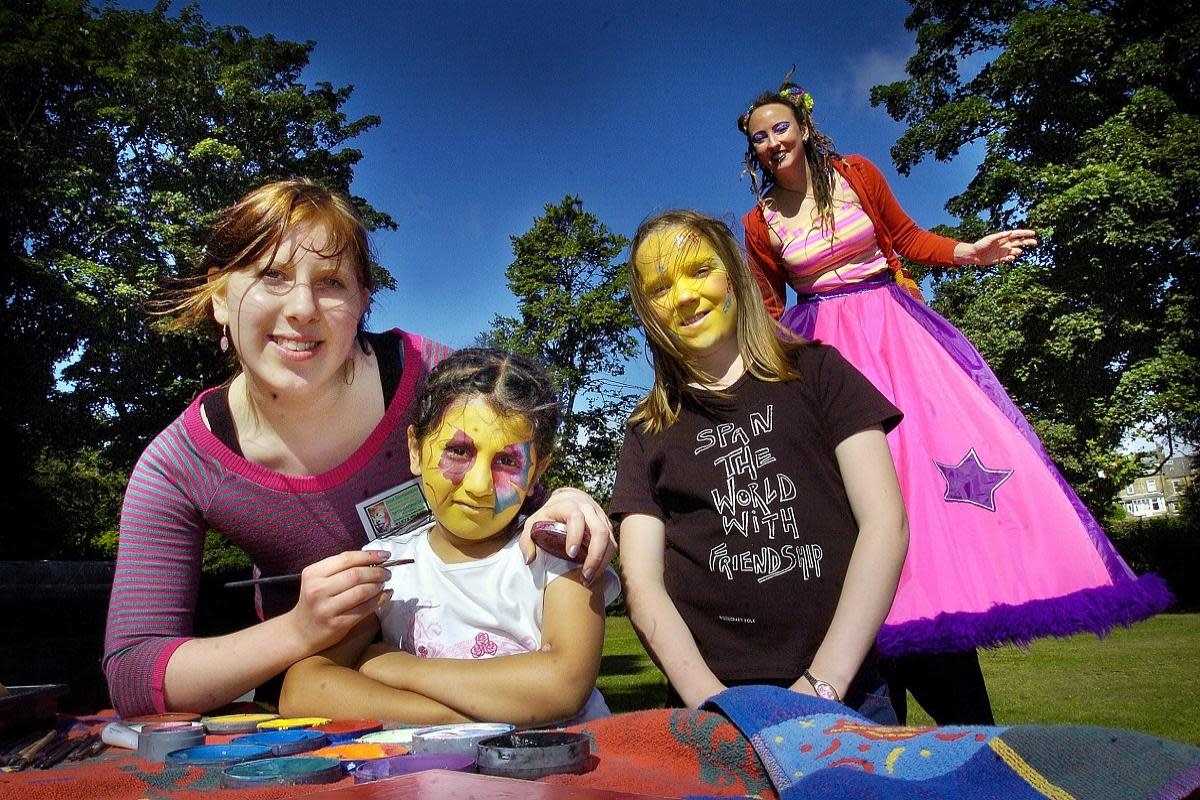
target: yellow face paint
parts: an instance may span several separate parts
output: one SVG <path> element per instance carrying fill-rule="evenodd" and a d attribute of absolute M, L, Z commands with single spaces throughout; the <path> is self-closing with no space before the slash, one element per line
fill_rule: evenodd
<path fill-rule="evenodd" d="M 500 416 L 482 396 L 457 402 L 447 409 L 440 426 L 419 443 L 409 431 L 410 461 L 412 472 L 420 477 L 426 500 L 435 518 L 442 528 L 457 537 L 472 541 L 482 541 L 504 531 L 515 517 L 538 475 L 536 451 L 529 422 L 521 416 Z"/>
<path fill-rule="evenodd" d="M 650 301 L 658 322 L 671 334 L 685 351 L 694 356 L 703 357 L 736 344 L 737 306 L 727 268 L 716 251 L 706 239 L 683 227 L 670 227 L 648 235 L 638 249 L 634 264 L 643 293 Z"/>

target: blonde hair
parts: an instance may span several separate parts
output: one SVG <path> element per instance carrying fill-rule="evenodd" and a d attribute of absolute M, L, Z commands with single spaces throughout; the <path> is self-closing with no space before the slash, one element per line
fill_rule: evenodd
<path fill-rule="evenodd" d="M 359 215 L 347 197 L 306 179 L 290 179 L 268 183 L 249 192 L 223 213 L 217 222 L 206 245 L 198 271 L 183 289 L 171 293 L 151 307 L 153 312 L 171 317 L 163 324 L 169 329 L 178 330 L 198 327 L 212 320 L 211 307 L 213 296 L 224 290 L 232 273 L 264 260 L 272 262 L 289 231 L 297 227 L 321 228 L 327 236 L 325 248 L 317 255 L 347 264 L 369 296 L 376 286 L 367 231 Z M 358 340 L 365 353 L 367 347 L 363 332 L 365 311 L 358 324 Z"/>
<path fill-rule="evenodd" d="M 809 343 L 774 320 L 766 311 L 759 288 L 731 231 L 723 222 L 691 210 L 671 210 L 652 217 L 640 224 L 630 247 L 630 292 L 635 308 L 646 332 L 646 339 L 652 354 L 655 380 L 650 392 L 640 400 L 630 418 L 631 423 L 640 424 L 651 433 L 667 428 L 678 419 L 683 397 L 689 384 L 711 385 L 716 379 L 690 361 L 686 353 L 667 329 L 659 323 L 636 268 L 637 253 L 650 235 L 672 228 L 683 228 L 701 237 L 712 246 L 725 266 L 737 305 L 736 333 L 738 349 L 746 369 L 753 377 L 770 382 L 788 381 L 798 377 L 795 361 L 795 350 Z"/>

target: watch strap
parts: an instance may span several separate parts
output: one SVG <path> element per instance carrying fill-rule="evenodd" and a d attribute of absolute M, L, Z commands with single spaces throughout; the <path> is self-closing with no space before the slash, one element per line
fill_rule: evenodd
<path fill-rule="evenodd" d="M 841 702 L 841 698 L 835 688 L 827 682 L 816 678 L 812 675 L 808 669 L 805 669 L 801 675 L 810 683 L 817 695 L 823 698 Z"/>

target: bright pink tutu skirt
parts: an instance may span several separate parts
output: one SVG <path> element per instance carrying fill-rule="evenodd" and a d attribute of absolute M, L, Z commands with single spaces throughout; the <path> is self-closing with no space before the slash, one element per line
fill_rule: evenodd
<path fill-rule="evenodd" d="M 890 282 L 805 299 L 783 316 L 783 324 L 802 335 L 834 346 L 904 413 L 904 419 L 888 436 L 909 520 L 910 546 L 893 606 L 877 639 L 884 654 L 950 651 L 1089 631 L 1102 635 L 1115 626 L 1146 618 L 1168 607 L 1172 595 L 1156 575 L 1136 576 L 1119 556 L 1097 523 L 1051 461 L 1036 435 L 978 352 L 955 327 Z"/>

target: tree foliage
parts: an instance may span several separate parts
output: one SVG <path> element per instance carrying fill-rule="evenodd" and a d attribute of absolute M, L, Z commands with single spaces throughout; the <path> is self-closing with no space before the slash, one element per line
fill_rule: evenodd
<path fill-rule="evenodd" d="M 518 299 L 519 317 L 495 316 L 491 331 L 482 338 L 489 344 L 533 356 L 548 368 L 556 381 L 565 413 L 557 454 L 544 482 L 551 488 L 564 485 L 585 486 L 602 498 L 609 491 L 621 440 L 622 427 L 636 397 L 621 380 L 627 360 L 635 354 L 638 345 L 631 332 L 637 322 L 628 293 L 627 264 L 616 260 L 629 240 L 612 232 L 575 197 L 567 196 L 557 205 L 545 205 L 545 214 L 535 219 L 529 232 L 511 237 L 514 260 L 506 270 L 510 290 Z"/>
<path fill-rule="evenodd" d="M 904 174 L 925 157 L 952 159 L 966 144 L 981 140 L 986 151 L 975 178 L 946 207 L 964 222 L 949 233 L 971 240 L 985 231 L 1027 222 L 1039 231 L 1041 245 L 1018 265 L 935 276 L 935 304 L 973 340 L 1029 416 L 1051 452 L 1094 509 L 1103 509 L 1134 467 L 1116 453 L 1122 439 L 1134 433 L 1171 444 L 1200 444 L 1200 367 L 1197 253 L 1200 249 L 1200 15 L 1195 3 L 1116 0 L 914 0 L 906 25 L 917 34 L 917 51 L 907 64 L 908 79 L 872 89 L 872 101 L 909 126 L 891 151 L 895 163 Z"/>
<path fill-rule="evenodd" d="M 93 6 L 80 0 L 9 0 L 0 7 L 0 319 L 0 340 L 8 375 L 0 384 L 0 429 L 11 455 L 4 460 L 0 507 L 11 535 L 26 542 L 42 537 L 41 555 L 57 555 L 66 544 L 56 531 L 89 523 L 72 517 L 70 496 L 102 464 L 124 476 L 143 447 L 203 387 L 229 374 L 210 338 L 164 333 L 149 322 L 146 304 L 174 281 L 192 273 L 215 215 L 251 187 L 273 177 L 307 176 L 346 192 L 361 153 L 343 144 L 379 123 L 373 115 L 350 121 L 340 109 L 352 91 L 321 82 L 310 88 L 298 81 L 313 45 L 252 36 L 242 27 L 211 27 L 191 5 L 170 16 L 166 2 L 148 12 Z M 370 227 L 395 227 L 392 219 L 355 198 Z"/>

